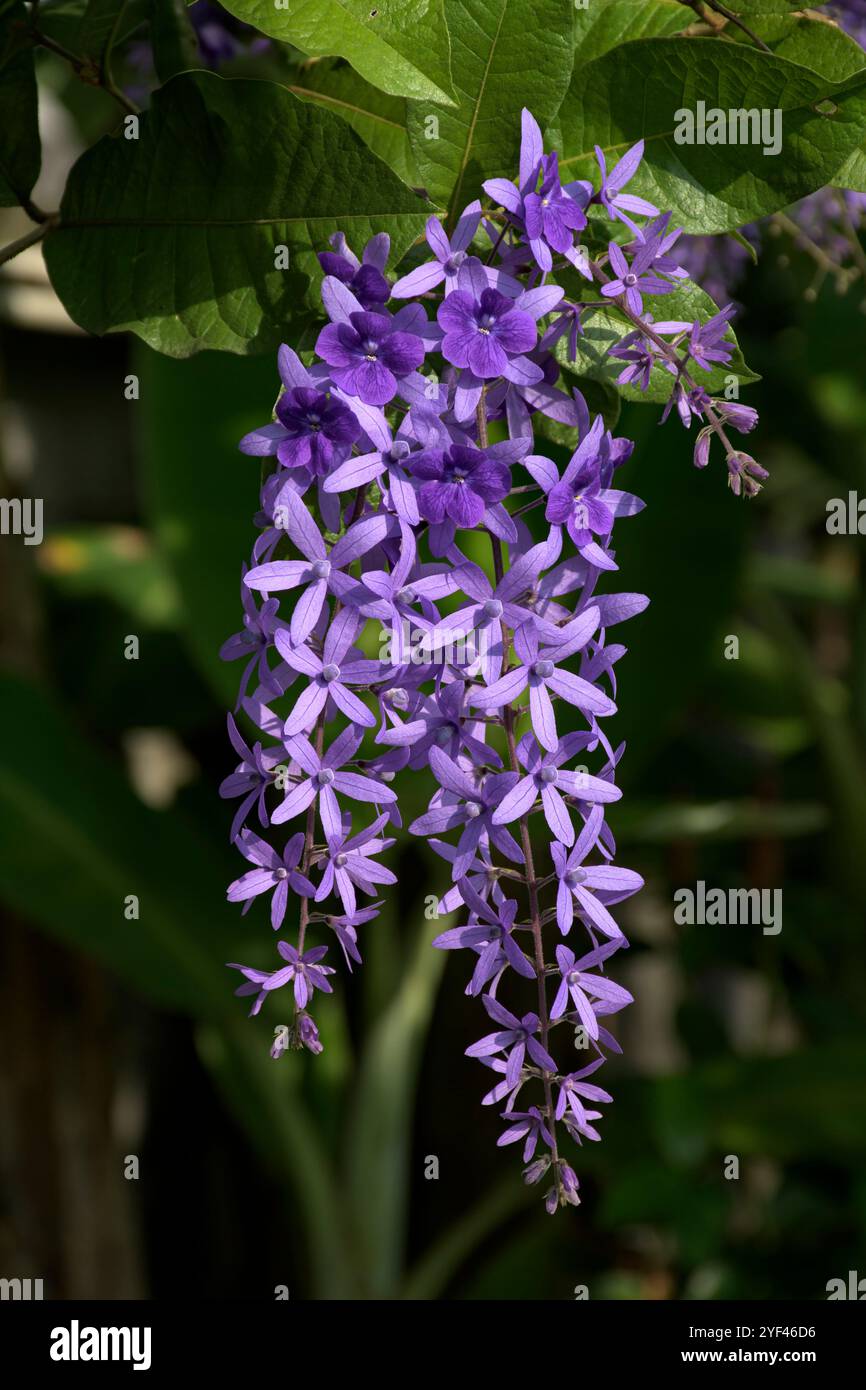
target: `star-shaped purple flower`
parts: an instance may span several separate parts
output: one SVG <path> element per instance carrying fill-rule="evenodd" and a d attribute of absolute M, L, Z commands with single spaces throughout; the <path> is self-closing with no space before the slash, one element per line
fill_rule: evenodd
<path fill-rule="evenodd" d="M 593 949 L 578 960 L 573 951 L 563 945 L 557 945 L 556 952 L 561 980 L 550 1014 L 552 1020 L 560 1018 L 568 1009 L 569 997 L 590 1037 L 596 1041 L 599 1036 L 599 1025 L 590 996 L 603 1002 L 606 1012 L 615 1012 L 632 1002 L 633 996 L 623 987 L 603 975 L 592 973 L 592 968 L 600 964 L 622 944 L 621 940 L 608 942 Z"/>
<path fill-rule="evenodd" d="M 274 930 L 278 930 L 285 916 L 289 888 L 298 896 L 312 898 L 315 892 L 313 884 L 297 868 L 303 851 L 304 837 L 300 832 L 289 839 L 282 854 L 278 854 L 272 847 L 246 828 L 241 831 L 236 843 L 244 857 L 256 866 L 231 884 L 227 891 L 228 902 L 244 902 L 243 915 L 247 912 L 254 898 L 266 892 L 273 892 L 271 907 L 271 923 Z"/>
<path fill-rule="evenodd" d="M 609 864 L 585 865 L 585 859 L 598 842 L 604 826 L 604 815 L 601 805 L 595 805 L 590 812 L 571 852 L 567 854 L 564 845 L 555 841 L 550 847 L 558 882 L 557 897 L 557 923 L 564 936 L 569 932 L 573 923 L 575 901 L 582 920 L 609 938 L 621 943 L 623 938 L 620 928 L 605 906 L 605 902 L 617 902 L 638 891 L 643 885 L 643 878 L 634 871 Z"/>

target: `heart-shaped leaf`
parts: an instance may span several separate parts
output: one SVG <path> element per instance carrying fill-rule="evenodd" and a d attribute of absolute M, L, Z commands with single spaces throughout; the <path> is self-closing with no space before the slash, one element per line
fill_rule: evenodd
<path fill-rule="evenodd" d="M 155 94 L 151 110 L 139 118 L 127 117 L 121 135 L 99 141 L 73 168 L 62 204 L 60 225 L 45 240 L 45 257 L 52 283 L 72 318 L 91 333 L 130 329 L 160 351 L 182 357 L 206 347 L 245 353 L 272 350 L 285 338 L 288 323 L 303 314 L 305 291 L 321 275 L 315 253 L 327 247 L 327 237 L 339 228 L 360 248 L 372 234 L 388 232 L 396 262 L 423 228 L 429 208 L 334 115 L 301 101 L 277 83 L 224 79 L 199 71 L 178 76 Z M 140 119 L 137 140 L 126 137 Z"/>

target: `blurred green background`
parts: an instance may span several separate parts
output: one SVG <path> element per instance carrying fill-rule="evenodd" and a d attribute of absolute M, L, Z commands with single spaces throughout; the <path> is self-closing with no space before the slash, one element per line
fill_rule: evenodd
<path fill-rule="evenodd" d="M 430 950 L 423 898 L 444 889 L 445 865 L 405 835 L 391 855 L 400 883 L 360 942 L 366 964 L 317 1009 L 325 1054 L 268 1058 L 270 1030 L 283 1021 L 278 1002 L 251 1023 L 223 962 L 271 959 L 273 944 L 261 904 L 242 920 L 224 894 L 239 865 L 227 842 L 231 813 L 216 789 L 233 764 L 224 729 L 238 671 L 217 661 L 218 645 L 239 626 L 238 578 L 257 502 L 257 467 L 235 451 L 240 434 L 266 418 L 278 386 L 274 362 L 207 355 L 185 362 L 160 359 L 135 344 L 4 323 L 0 331 L 0 492 L 45 498 L 46 539 L 38 548 L 0 540 L 2 679 L 0 683 L 0 890 L 4 914 L 0 967 L 0 1274 L 44 1278 L 50 1297 L 273 1298 L 277 1285 L 299 1298 L 568 1299 L 584 1284 L 592 1299 L 824 1298 L 827 1280 L 866 1268 L 865 904 L 866 894 L 866 628 L 859 596 L 865 537 L 827 535 L 827 500 L 866 488 L 866 353 L 859 291 L 803 300 L 812 271 L 794 255 L 787 267 L 769 255 L 741 287 L 743 352 L 763 379 L 743 396 L 763 417 L 749 445 L 772 476 L 759 500 L 742 504 L 725 490 L 721 464 L 697 474 L 686 433 L 651 407 L 627 407 L 617 431 L 638 441 L 624 479 L 649 505 L 618 533 L 619 586 L 649 593 L 652 608 L 629 625 L 613 735 L 627 739 L 622 803 L 610 811 L 623 862 L 646 876 L 646 891 L 618 909 L 632 948 L 617 974 L 637 999 L 617 1024 L 625 1055 L 605 1069 L 615 1102 L 603 1119 L 603 1141 L 577 1153 L 583 1205 L 552 1218 L 521 1184 L 517 1153 L 496 1149 L 497 1119 L 478 1103 L 490 1080 L 462 1051 L 484 1029 L 482 1010 L 464 995 L 467 961 Z M 672 893 L 701 879 L 713 886 L 783 888 L 784 929 L 675 925 Z M 406 783 L 406 820 L 427 802 L 421 777 Z M 127 896 L 138 896 L 139 919 L 124 916 Z M 138 660 L 123 655 L 130 635 L 139 637 Z M 739 1157 L 739 1178 L 725 1178 L 728 1156 Z M 140 380 L 137 400 L 124 395 L 129 374 Z"/>

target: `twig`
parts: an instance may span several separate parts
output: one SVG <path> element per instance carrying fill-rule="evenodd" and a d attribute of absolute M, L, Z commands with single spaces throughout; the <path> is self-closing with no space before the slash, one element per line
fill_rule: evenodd
<path fill-rule="evenodd" d="M 28 248 L 42 240 L 47 234 L 58 223 L 58 214 L 54 213 L 46 216 L 43 222 L 15 241 L 0 250 L 0 265 L 3 265 Z"/>
<path fill-rule="evenodd" d="M 679 0 L 683 4 L 692 9 L 702 19 L 706 18 L 701 13 L 700 7 L 702 3 L 712 11 L 720 15 L 744 33 L 758 48 L 767 53 L 772 54 L 773 50 L 749 28 L 743 20 L 718 0 Z"/>

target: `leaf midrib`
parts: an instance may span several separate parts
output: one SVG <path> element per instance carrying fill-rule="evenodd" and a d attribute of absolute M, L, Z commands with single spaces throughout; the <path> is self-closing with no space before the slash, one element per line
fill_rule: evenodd
<path fill-rule="evenodd" d="M 490 47 L 483 77 L 479 88 L 466 139 L 463 155 L 448 210 L 449 220 L 453 219 L 465 175 L 482 101 L 486 91 L 487 82 L 494 55 L 510 0 L 503 0 L 498 25 Z"/>

